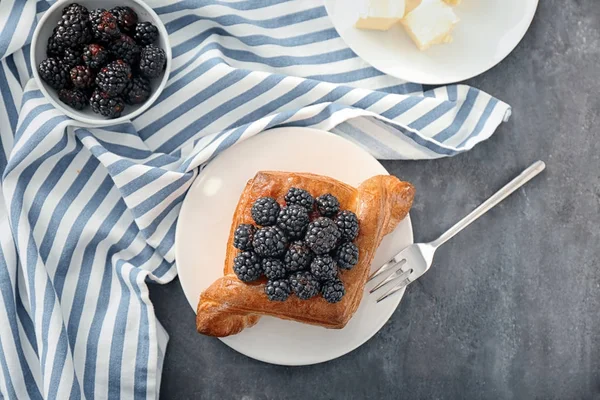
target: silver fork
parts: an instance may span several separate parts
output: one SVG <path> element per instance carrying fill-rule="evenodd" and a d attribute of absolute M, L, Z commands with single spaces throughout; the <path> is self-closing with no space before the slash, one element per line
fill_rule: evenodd
<path fill-rule="evenodd" d="M 394 271 L 369 291 L 373 293 L 393 282 L 397 284 L 376 300 L 379 302 L 401 290 L 424 274 L 431 267 L 435 251 L 442 245 L 526 183 L 545 169 L 545 162 L 537 161 L 466 216 L 437 239 L 429 243 L 412 244 L 400 252 L 370 275 L 369 281 L 389 271 Z"/>

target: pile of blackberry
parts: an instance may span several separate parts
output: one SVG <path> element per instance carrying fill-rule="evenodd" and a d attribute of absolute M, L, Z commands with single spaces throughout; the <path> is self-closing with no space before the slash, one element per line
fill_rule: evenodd
<path fill-rule="evenodd" d="M 241 251 L 234 259 L 233 269 L 239 279 L 244 282 L 252 282 L 266 276 L 265 293 L 270 301 L 285 301 L 293 292 L 299 299 L 307 300 L 319 294 L 329 303 L 338 303 L 346 292 L 340 276 L 341 271 L 353 268 L 357 264 L 359 256 L 359 248 L 353 242 L 359 234 L 359 222 L 357 217 L 352 211 L 340 210 L 340 203 L 336 197 L 328 193 L 315 198 L 304 189 L 291 187 L 285 197 L 285 205 L 281 206 L 275 198 L 263 197 L 256 200 L 251 209 L 251 214 L 256 226 L 252 224 L 241 224 L 235 229 L 233 246 Z"/>
<path fill-rule="evenodd" d="M 166 65 L 166 52 L 154 44 L 159 37 L 158 28 L 150 22 L 138 20 L 138 15 L 129 7 L 115 7 L 109 10 L 103 9 L 90 10 L 74 2 L 63 9 L 61 18 L 49 39 L 47 45 L 47 58 L 39 64 L 38 71 L 42 79 L 59 93 L 59 100 L 80 111 L 89 105 L 93 111 L 111 119 L 120 117 L 126 105 L 143 104 L 151 96 L 151 80 L 160 76 Z"/>

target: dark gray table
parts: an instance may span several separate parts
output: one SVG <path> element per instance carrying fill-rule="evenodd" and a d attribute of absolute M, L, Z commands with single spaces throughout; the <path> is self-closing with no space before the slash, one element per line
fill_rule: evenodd
<path fill-rule="evenodd" d="M 599 136 L 600 114 L 600 0 L 542 0 L 533 24 L 522 43 L 504 62 L 482 76 L 468 82 L 513 105 L 513 118 L 490 139 L 467 153 L 449 159 L 413 162 L 383 162 L 390 172 L 415 184 L 418 192 L 412 214 L 416 241 L 432 240 L 533 161 L 544 159 L 548 170 L 439 250 L 432 270 L 409 289 L 393 317 L 375 337 L 351 354 L 321 365 L 293 368 L 263 364 L 235 352 L 217 340 L 195 334 L 194 317 L 177 281 L 163 287 L 153 285 L 150 293 L 159 318 L 171 336 L 164 367 L 161 399 L 361 399 L 365 398 L 482 399 L 600 399 L 600 153 Z"/>

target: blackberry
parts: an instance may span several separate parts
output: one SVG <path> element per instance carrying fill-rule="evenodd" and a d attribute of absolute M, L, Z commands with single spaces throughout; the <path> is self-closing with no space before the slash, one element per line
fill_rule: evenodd
<path fill-rule="evenodd" d="M 60 44 L 56 39 L 55 35 L 51 35 L 48 39 L 47 44 L 47 56 L 50 57 L 58 57 L 63 55 L 65 48 L 65 47 Z"/>
<path fill-rule="evenodd" d="M 343 244 L 336 250 L 335 255 L 335 260 L 339 268 L 349 270 L 353 268 L 357 264 L 359 256 L 359 249 L 353 242 L 348 242 Z"/>
<path fill-rule="evenodd" d="M 306 243 L 313 252 L 317 254 L 323 254 L 329 252 L 335 248 L 341 236 L 341 232 L 336 225 L 330 218 L 320 217 L 309 224 L 305 238 Z"/>
<path fill-rule="evenodd" d="M 269 226 L 273 225 L 277 222 L 277 218 L 280 212 L 280 206 L 274 198 L 268 197 L 263 197 L 256 200 L 253 205 L 251 209 L 251 213 L 252 217 L 257 224 L 263 226 Z"/>
<path fill-rule="evenodd" d="M 279 228 L 273 227 L 265 227 L 258 230 L 254 235 L 252 243 L 255 252 L 262 257 L 281 257 L 285 252 L 287 243 L 287 239 L 284 233 Z"/>
<path fill-rule="evenodd" d="M 264 258 L 262 261 L 262 266 L 264 274 L 268 279 L 275 279 L 284 278 L 287 274 L 287 272 L 282 261 L 278 259 L 270 258 Z"/>
<path fill-rule="evenodd" d="M 299 205 L 291 204 L 282 208 L 279 214 L 277 222 L 277 226 L 285 232 L 289 238 L 296 239 L 302 237 L 309 223 L 309 216 L 307 210 Z"/>
<path fill-rule="evenodd" d="M 81 110 L 87 105 L 88 101 L 88 97 L 85 92 L 79 89 L 61 89 L 58 93 L 59 99 L 64 103 L 77 110 Z"/>
<path fill-rule="evenodd" d="M 313 210 L 314 203 L 314 199 L 310 193 L 303 189 L 292 187 L 288 191 L 285 197 L 286 204 L 290 205 L 291 204 L 295 204 L 305 208 L 309 211 L 309 212 Z"/>
<path fill-rule="evenodd" d="M 82 58 L 85 64 L 89 67 L 95 69 L 101 68 L 103 66 L 108 62 L 109 58 L 109 54 L 107 50 L 101 45 L 97 44 L 90 44 L 84 47 Z"/>
<path fill-rule="evenodd" d="M 135 28 L 138 21 L 138 16 L 132 8 L 125 6 L 118 6 L 111 9 L 110 12 L 112 14 L 116 17 L 118 26 L 122 32 L 134 32 Z"/>
<path fill-rule="evenodd" d="M 111 118 L 118 118 L 121 114 L 125 107 L 123 99 L 120 97 L 113 97 L 106 93 L 99 90 L 95 90 L 90 99 L 90 104 L 93 112 L 98 113 L 106 117 Z"/>
<path fill-rule="evenodd" d="M 293 274 L 289 277 L 290 285 L 293 291 L 299 298 L 303 300 L 307 300 L 315 296 L 319 293 L 321 286 L 319 282 L 310 272 L 306 271 L 301 271 Z"/>
<path fill-rule="evenodd" d="M 265 287 L 265 292 L 269 300 L 274 301 L 284 301 L 288 298 L 291 293 L 290 283 L 288 279 L 274 279 L 268 281 Z"/>
<path fill-rule="evenodd" d="M 316 256 L 313 260 L 310 266 L 310 270 L 314 277 L 316 277 L 319 281 L 323 282 L 331 280 L 337 277 L 338 270 L 336 266 L 332 257 L 328 255 L 322 256 Z"/>
<path fill-rule="evenodd" d="M 330 281 L 323 283 L 321 290 L 322 295 L 325 300 L 330 303 L 336 303 L 340 301 L 345 294 L 345 288 L 343 282 L 337 278 Z"/>
<path fill-rule="evenodd" d="M 62 60 L 65 65 L 69 68 L 72 68 L 76 66 L 81 63 L 82 59 L 82 52 L 80 48 L 74 49 L 68 48 L 63 51 L 62 56 Z"/>
<path fill-rule="evenodd" d="M 334 221 L 340 230 L 342 234 L 342 239 L 346 241 L 353 241 L 357 237 L 359 230 L 359 222 L 356 214 L 350 211 L 344 210 L 339 213 L 334 219 Z"/>
<path fill-rule="evenodd" d="M 330 217 L 334 216 L 340 209 L 340 205 L 338 199 L 334 196 L 328 193 L 320 196 L 316 198 L 316 204 L 317 208 L 321 215 L 325 216 Z"/>
<path fill-rule="evenodd" d="M 136 25 L 135 30 L 133 37 L 134 39 L 139 45 L 144 46 L 154 43 L 157 39 L 159 35 L 158 28 L 150 22 L 141 22 Z"/>
<path fill-rule="evenodd" d="M 96 77 L 96 84 L 101 90 L 112 96 L 122 93 L 131 79 L 132 75 L 130 66 L 122 60 L 119 60 L 112 62 L 100 69 Z"/>
<path fill-rule="evenodd" d="M 94 83 L 94 74 L 90 68 L 85 66 L 80 65 L 75 67 L 70 70 L 70 78 L 72 83 L 75 88 L 84 89 L 90 88 Z"/>
<path fill-rule="evenodd" d="M 150 82 L 146 78 L 139 76 L 134 76 L 124 91 L 123 96 L 126 103 L 131 105 L 140 104 L 146 101 L 150 97 L 151 93 L 151 89 Z"/>
<path fill-rule="evenodd" d="M 109 52 L 113 55 L 115 59 L 121 59 L 131 65 L 135 65 L 139 60 L 140 52 L 140 48 L 136 43 L 129 35 L 121 34 L 118 38 L 113 41 L 109 46 Z"/>
<path fill-rule="evenodd" d="M 53 32 L 54 39 L 58 45 L 64 48 L 76 48 L 90 41 L 91 39 L 91 34 L 89 20 L 89 14 L 86 8 L 76 4 L 74 4 L 64 9 L 61 18 L 58 22 L 56 27 Z"/>
<path fill-rule="evenodd" d="M 249 224 L 240 224 L 236 229 L 234 233 L 234 239 L 233 246 L 241 250 L 252 250 L 252 242 L 254 234 L 256 229 L 253 225 Z"/>
<path fill-rule="evenodd" d="M 164 50 L 154 45 L 149 45 L 144 47 L 141 51 L 139 66 L 140 73 L 147 78 L 155 78 L 159 76 L 164 69 L 166 64 L 166 55 Z"/>
<path fill-rule="evenodd" d="M 81 5 L 77 3 L 73 3 L 63 9 L 62 13 L 63 15 L 71 13 L 79 13 L 86 17 L 89 17 L 89 11 L 86 7 Z"/>
<path fill-rule="evenodd" d="M 284 257 L 284 264 L 288 272 L 294 272 L 307 269 L 310 265 L 313 258 L 313 253 L 304 242 L 297 241 L 290 244 L 290 245 Z"/>
<path fill-rule="evenodd" d="M 233 270 L 239 279 L 244 282 L 251 282 L 261 278 L 262 272 L 261 259 L 254 252 L 250 251 L 246 251 L 239 254 L 234 258 Z"/>
<path fill-rule="evenodd" d="M 68 86 L 68 82 L 69 68 L 59 59 L 55 57 L 50 57 L 50 58 L 43 60 L 38 67 L 38 71 L 42 79 L 52 87 L 58 90 L 64 88 Z"/>
<path fill-rule="evenodd" d="M 107 10 L 101 8 L 92 11 L 89 16 L 91 27 L 91 31 L 95 39 L 105 42 L 109 42 L 120 35 L 117 18 Z"/>

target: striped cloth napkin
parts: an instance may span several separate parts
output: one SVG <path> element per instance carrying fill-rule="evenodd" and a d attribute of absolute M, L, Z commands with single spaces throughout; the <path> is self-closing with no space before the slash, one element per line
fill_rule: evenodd
<path fill-rule="evenodd" d="M 429 89 L 386 76 L 359 59 L 335 33 L 321 0 L 148 0 L 168 28 L 173 51 L 173 67 L 168 85 L 154 106 L 131 123 L 99 129 L 84 129 L 49 105 L 31 77 L 29 45 L 37 21 L 53 1 L 1 0 L 0 5 L 0 167 L 2 174 L 0 205 L 0 395 L 8 399 L 157 398 L 159 390 L 162 364 L 168 337 L 155 316 L 148 294 L 147 283 L 169 283 L 176 275 L 173 241 L 178 213 L 187 190 L 203 165 L 218 153 L 271 127 L 306 126 L 330 131 L 362 146 L 376 157 L 386 159 L 428 159 L 456 155 L 487 139 L 511 111 L 508 105 L 476 89 L 461 85 Z"/>

